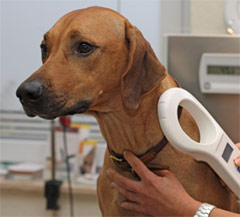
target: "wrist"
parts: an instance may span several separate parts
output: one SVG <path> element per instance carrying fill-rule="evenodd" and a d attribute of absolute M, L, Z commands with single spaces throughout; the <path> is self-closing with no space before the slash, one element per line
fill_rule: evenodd
<path fill-rule="evenodd" d="M 188 213 L 186 213 L 186 216 L 194 216 L 197 211 L 198 210 L 202 203 L 193 199 L 193 200 L 188 206 Z"/>
<path fill-rule="evenodd" d="M 179 216 L 194 216 L 197 211 L 201 205 L 202 203 L 192 198 L 188 199 L 190 200 L 185 200 L 186 203 L 185 204 L 182 208 L 181 211 L 181 213 L 179 213 Z"/>
<path fill-rule="evenodd" d="M 202 203 L 195 214 L 194 215 L 193 217 L 209 217 L 211 212 L 212 212 L 214 208 L 216 208 L 215 206 L 207 203 Z"/>

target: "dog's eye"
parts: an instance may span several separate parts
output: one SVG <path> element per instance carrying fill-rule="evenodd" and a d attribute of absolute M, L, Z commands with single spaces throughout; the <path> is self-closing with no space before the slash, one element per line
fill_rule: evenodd
<path fill-rule="evenodd" d="M 43 61 L 47 59 L 48 53 L 48 49 L 46 44 L 41 44 L 40 46 L 42 55 L 42 59 Z"/>
<path fill-rule="evenodd" d="M 82 42 L 78 44 L 76 52 L 81 55 L 84 56 L 88 55 L 89 54 L 94 50 L 94 46 L 86 42 Z"/>

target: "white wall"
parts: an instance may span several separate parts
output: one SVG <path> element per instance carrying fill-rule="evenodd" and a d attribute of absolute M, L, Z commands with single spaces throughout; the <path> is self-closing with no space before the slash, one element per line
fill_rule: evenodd
<path fill-rule="evenodd" d="M 191 33 L 196 34 L 227 34 L 224 22 L 224 0 L 190 0 L 190 25 Z"/>
<path fill-rule="evenodd" d="M 158 0 L 121 0 L 120 3 L 119 12 L 123 15 L 128 18 L 128 20 L 140 30 L 143 34 L 145 38 L 149 41 L 158 57 L 160 58 L 161 56 L 160 39 L 160 31 L 161 27 L 160 18 L 160 1 Z"/>

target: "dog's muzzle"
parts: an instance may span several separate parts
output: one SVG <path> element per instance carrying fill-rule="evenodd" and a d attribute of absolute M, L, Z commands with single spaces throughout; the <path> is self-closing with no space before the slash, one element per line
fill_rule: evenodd
<path fill-rule="evenodd" d="M 43 118 L 48 119 L 53 119 L 59 116 L 70 115 L 77 113 L 82 113 L 88 110 L 91 103 L 88 101 L 84 100 L 77 102 L 72 106 L 67 108 L 65 106 L 68 100 L 68 95 L 62 92 L 55 92 L 51 91 L 39 80 L 34 80 L 32 81 L 26 81 L 21 84 L 17 89 L 16 94 L 23 106 L 24 110 L 29 117 L 33 117 L 37 115 Z"/>

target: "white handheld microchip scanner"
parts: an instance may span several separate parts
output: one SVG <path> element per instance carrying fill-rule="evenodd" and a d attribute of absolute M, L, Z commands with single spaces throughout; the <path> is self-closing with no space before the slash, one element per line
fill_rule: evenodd
<path fill-rule="evenodd" d="M 161 127 L 167 139 L 175 148 L 182 152 L 191 156 L 198 161 L 203 161 L 209 164 L 239 199 L 240 197 L 240 169 L 235 166 L 233 159 L 240 155 L 240 152 L 235 145 L 215 120 L 196 98 L 187 91 L 181 88 L 170 88 L 163 93 L 160 98 L 158 104 L 158 114 Z M 200 143 L 193 140 L 185 133 L 180 125 L 178 118 L 178 107 L 181 106 L 189 112 L 195 120 L 198 126 L 200 134 Z"/>

